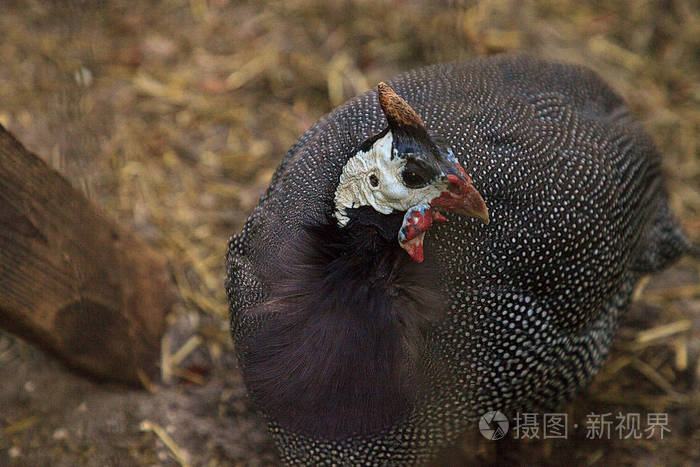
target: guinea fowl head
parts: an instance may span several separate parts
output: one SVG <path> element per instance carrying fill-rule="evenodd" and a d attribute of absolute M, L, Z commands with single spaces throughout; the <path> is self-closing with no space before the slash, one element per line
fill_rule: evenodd
<path fill-rule="evenodd" d="M 350 219 L 348 210 L 369 206 L 379 213 L 386 215 L 396 211 L 405 212 L 403 222 L 397 235 L 399 244 L 417 262 L 423 262 L 423 240 L 425 233 L 434 222 L 443 222 L 447 219 L 440 213 L 440 209 L 478 217 L 488 224 L 488 211 L 481 196 L 449 147 L 439 141 L 439 137 L 430 135 L 422 120 L 412 107 L 384 82 L 378 84 L 378 99 L 388 123 L 387 128 L 364 142 L 344 166 L 334 198 L 335 208 L 334 214 L 340 227 L 344 227 Z"/>
<path fill-rule="evenodd" d="M 445 221 L 440 209 L 476 216 L 488 222 L 486 204 L 449 148 L 429 133 L 418 114 L 385 83 L 379 83 L 378 98 L 389 127 L 361 144 L 344 165 L 324 223 L 307 222 L 272 262 L 268 260 L 260 278 L 266 285 L 266 299 L 245 311 L 253 327 L 238 340 L 239 355 L 248 391 L 272 422 L 288 431 L 322 439 L 338 439 L 371 434 L 389 428 L 407 416 L 426 387 L 427 373 L 423 367 L 425 336 L 434 320 L 447 305 L 433 261 L 423 262 L 423 236 L 433 222 Z"/>

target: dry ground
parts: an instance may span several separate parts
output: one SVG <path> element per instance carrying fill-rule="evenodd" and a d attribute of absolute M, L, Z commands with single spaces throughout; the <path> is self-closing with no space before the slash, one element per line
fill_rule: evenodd
<path fill-rule="evenodd" d="M 523 51 L 593 67 L 623 95 L 659 145 L 669 180 L 673 207 L 693 241 L 700 243 L 700 164 L 698 153 L 700 118 L 700 11 L 692 0 L 640 1 L 530 1 L 498 0 L 478 2 L 290 1 L 264 2 L 221 0 L 127 1 L 3 1 L 0 5 L 0 122 L 122 223 L 131 227 L 169 257 L 181 297 L 164 344 L 164 382 L 148 393 L 93 383 L 70 373 L 41 352 L 4 334 L 0 337 L 0 465 L 193 465 L 272 464 L 276 458 L 261 422 L 247 403 L 227 332 L 223 258 L 228 236 L 239 230 L 287 148 L 313 122 L 336 105 L 400 71 L 420 65 L 500 52 Z M 700 262 L 687 258 L 663 275 L 653 279 L 630 311 L 608 363 L 589 390 L 569 406 L 570 417 L 583 426 L 587 414 L 669 412 L 669 432 L 663 440 L 587 440 L 582 429 L 566 440 L 486 442 L 470 438 L 443 459 L 456 465 L 467 462 L 498 463 L 689 465 L 700 463 Z"/>

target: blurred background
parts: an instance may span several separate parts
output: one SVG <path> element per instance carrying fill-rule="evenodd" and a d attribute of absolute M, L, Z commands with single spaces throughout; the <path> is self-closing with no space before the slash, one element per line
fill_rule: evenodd
<path fill-rule="evenodd" d="M 239 231 L 287 149 L 316 120 L 337 105 L 404 70 L 428 64 L 506 52 L 522 52 L 590 66 L 621 94 L 652 136 L 663 156 L 673 207 L 693 241 L 700 244 L 700 158 L 698 150 L 700 119 L 700 12 L 697 2 L 688 0 L 530 1 L 274 1 L 186 0 L 154 1 L 3 0 L 0 6 L 0 123 L 102 208 L 169 258 L 180 296 L 163 343 L 162 382 L 146 393 L 90 382 L 71 373 L 38 350 L 3 333 L 0 340 L 0 465 L 269 465 L 277 461 L 263 424 L 247 402 L 228 334 L 223 262 L 228 236 Z M 632 306 L 608 363 L 587 392 L 568 406 L 569 419 L 583 427 L 587 413 L 669 413 L 668 433 L 662 439 L 587 439 L 583 429 L 569 435 L 569 439 L 491 442 L 469 435 L 440 462 L 502 464 L 537 462 L 547 464 L 691 465 L 700 463 L 700 262 L 688 258 L 648 283 Z"/>

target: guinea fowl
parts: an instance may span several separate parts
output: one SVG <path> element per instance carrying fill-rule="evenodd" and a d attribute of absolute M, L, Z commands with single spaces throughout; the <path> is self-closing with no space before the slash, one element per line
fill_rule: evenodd
<path fill-rule="evenodd" d="M 264 414 L 283 461 L 292 464 L 415 464 L 425 462 L 465 432 L 485 412 L 545 411 L 562 406 L 599 371 L 637 281 L 645 274 L 661 270 L 690 248 L 669 207 L 658 154 L 640 125 L 634 122 L 621 99 L 596 74 L 584 68 L 521 57 L 500 56 L 409 71 L 344 104 L 311 127 L 289 151 L 241 233 L 230 240 L 227 258 L 227 284 L 233 332 L 244 379 L 251 397 Z"/>

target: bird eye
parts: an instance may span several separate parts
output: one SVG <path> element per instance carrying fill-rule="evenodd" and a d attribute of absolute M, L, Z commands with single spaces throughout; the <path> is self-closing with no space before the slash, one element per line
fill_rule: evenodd
<path fill-rule="evenodd" d="M 423 176 L 414 171 L 410 169 L 405 169 L 402 173 L 403 182 L 407 187 L 412 188 L 419 188 L 424 186 L 428 183 Z"/>
<path fill-rule="evenodd" d="M 412 157 L 406 157 L 407 161 L 402 171 L 402 179 L 405 186 L 414 189 L 421 188 L 429 184 L 437 175 L 436 170 L 428 163 L 420 158 Z"/>
<path fill-rule="evenodd" d="M 378 177 L 374 174 L 371 174 L 369 178 L 369 181 L 372 187 L 376 187 L 379 185 L 379 181 Z"/>

